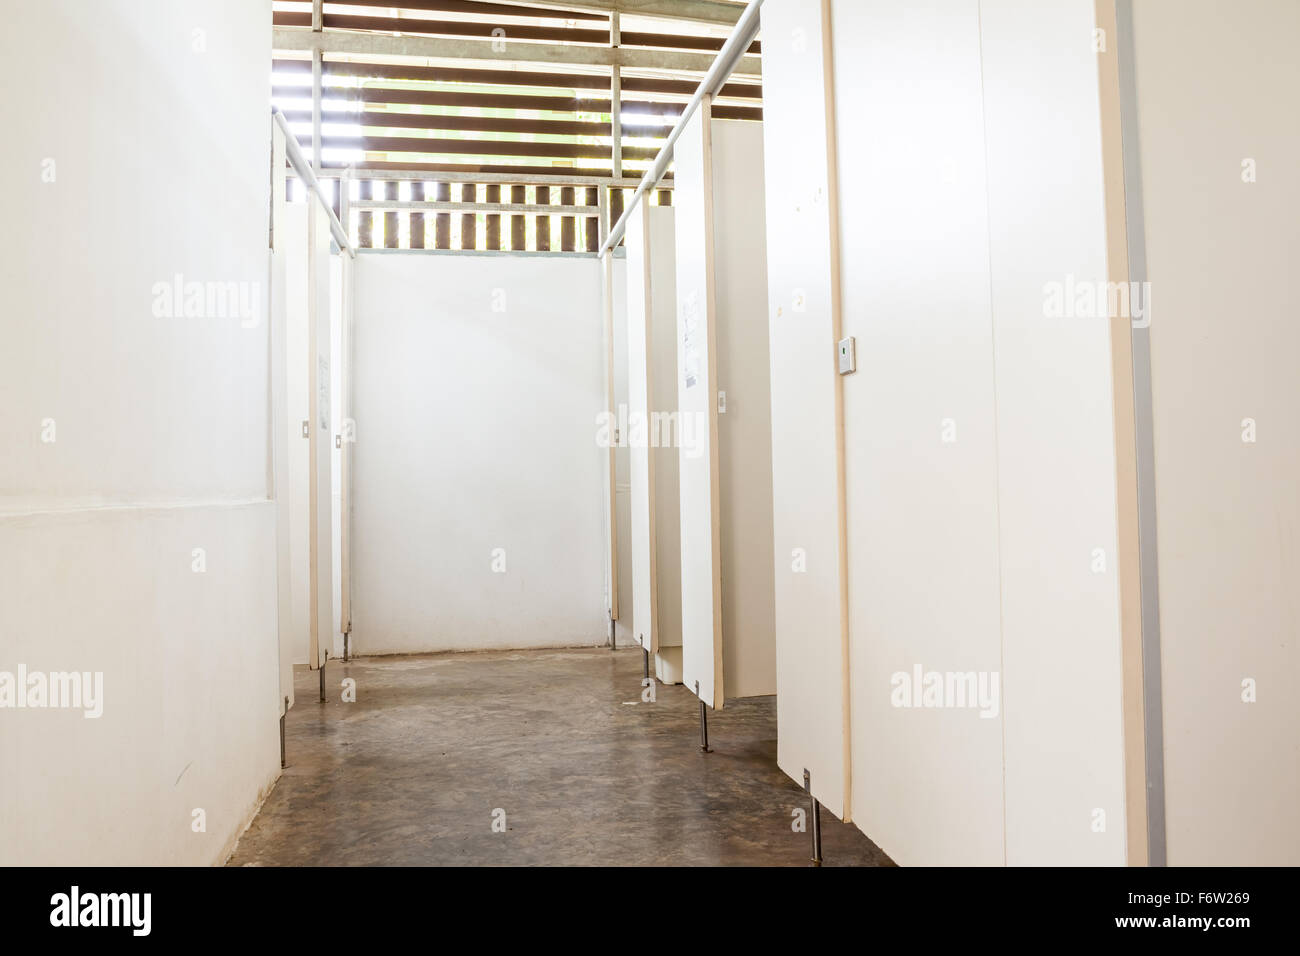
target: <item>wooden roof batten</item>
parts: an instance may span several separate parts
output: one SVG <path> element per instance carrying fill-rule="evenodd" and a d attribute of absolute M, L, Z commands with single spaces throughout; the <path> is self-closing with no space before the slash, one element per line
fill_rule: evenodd
<path fill-rule="evenodd" d="M 313 131 L 300 138 L 321 178 L 395 181 L 462 183 L 600 187 L 600 213 L 578 206 L 500 201 L 490 192 L 487 203 L 436 200 L 422 190 L 410 200 L 362 193 L 355 212 L 383 209 L 445 214 L 450 212 L 598 216 L 601 245 L 624 210 L 623 189 L 647 189 L 642 178 L 705 76 L 714 72 L 718 49 L 729 43 L 732 80 L 715 89 L 717 119 L 761 120 L 761 48 L 753 30 L 742 47 L 716 29 L 737 24 L 746 5 L 717 0 L 315 0 L 309 13 L 276 5 L 273 33 L 273 101 L 282 104 L 283 119 Z M 620 27 L 623 16 L 648 19 L 636 31 Z M 672 174 L 661 168 L 659 189 L 672 190 Z M 667 21 L 694 22 L 679 33 Z M 310 110 L 289 103 L 310 98 Z"/>

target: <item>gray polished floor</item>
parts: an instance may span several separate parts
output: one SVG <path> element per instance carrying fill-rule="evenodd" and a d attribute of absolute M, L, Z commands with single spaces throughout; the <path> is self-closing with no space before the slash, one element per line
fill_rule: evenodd
<path fill-rule="evenodd" d="M 730 701 L 723 711 L 709 713 L 710 755 L 699 752 L 698 700 L 681 686 L 656 685 L 656 702 L 641 701 L 642 653 L 633 646 L 613 652 L 607 649 L 490 652 L 359 659 L 327 665 L 327 703 L 319 704 L 317 672 L 296 672 L 296 704 L 287 719 L 287 768 L 229 861 L 239 865 L 809 865 L 810 836 L 793 830 L 794 811 L 808 807 L 802 789 L 777 769 L 775 697 Z M 891 865 L 887 857 L 858 830 L 822 811 L 824 865 Z M 341 701 L 343 679 L 356 681 L 356 703 Z"/>

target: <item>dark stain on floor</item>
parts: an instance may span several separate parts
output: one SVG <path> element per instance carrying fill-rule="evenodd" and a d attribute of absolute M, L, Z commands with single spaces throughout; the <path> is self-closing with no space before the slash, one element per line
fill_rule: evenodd
<path fill-rule="evenodd" d="M 656 702 L 641 701 L 642 652 L 634 648 L 485 652 L 366 658 L 327 664 L 326 703 L 318 702 L 318 673 L 295 668 L 296 704 L 286 720 L 287 767 L 228 862 L 232 865 L 701 865 L 809 865 L 811 837 L 793 830 L 794 810 L 809 807 L 802 789 L 776 767 L 776 702 L 774 697 L 729 701 L 723 711 L 709 711 L 710 755 L 699 752 L 699 701 L 684 687 L 656 684 Z M 826 865 L 893 865 L 865 835 L 822 810 L 823 854 Z M 356 703 L 341 701 L 343 679 L 356 680 Z"/>

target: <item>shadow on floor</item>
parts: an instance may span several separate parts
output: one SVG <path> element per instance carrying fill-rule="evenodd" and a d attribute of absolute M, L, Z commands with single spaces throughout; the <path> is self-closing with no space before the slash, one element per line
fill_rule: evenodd
<path fill-rule="evenodd" d="M 326 666 L 326 703 L 318 703 L 318 674 L 300 667 L 295 671 L 296 704 L 286 722 L 287 768 L 230 859 L 230 865 L 809 865 L 810 836 L 793 830 L 794 810 L 808 808 L 802 789 L 777 769 L 775 697 L 738 700 L 709 715 L 710 755 L 699 751 L 698 701 L 685 687 L 657 684 L 655 703 L 641 701 L 642 653 L 634 648 L 490 652 L 366 658 Z M 866 836 L 822 811 L 824 865 L 893 865 Z M 356 680 L 356 703 L 341 701 L 344 678 Z"/>

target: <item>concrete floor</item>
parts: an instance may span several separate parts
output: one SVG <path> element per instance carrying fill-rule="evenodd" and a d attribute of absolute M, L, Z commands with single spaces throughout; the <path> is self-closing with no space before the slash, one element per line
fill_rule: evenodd
<path fill-rule="evenodd" d="M 230 865 L 809 865 L 810 836 L 792 830 L 793 809 L 808 807 L 800 788 L 776 767 L 775 697 L 740 700 L 709 714 L 710 755 L 699 752 L 697 699 L 681 686 L 656 685 L 656 702 L 641 702 L 642 653 L 631 647 L 614 652 L 604 649 L 492 652 L 371 658 L 327 665 L 327 703 L 318 703 L 318 674 L 300 667 L 295 674 L 297 703 L 287 718 L 287 768 L 231 857 Z M 822 811 L 824 865 L 893 865 L 884 854 L 858 830 Z M 356 703 L 341 702 L 341 682 L 348 676 L 356 680 Z M 504 833 L 493 829 L 495 811 L 504 811 Z"/>

